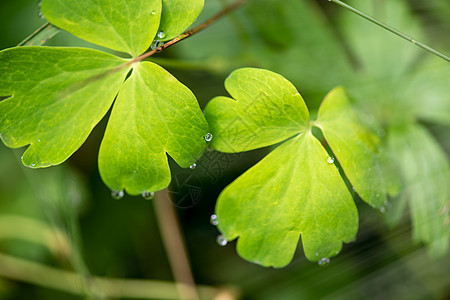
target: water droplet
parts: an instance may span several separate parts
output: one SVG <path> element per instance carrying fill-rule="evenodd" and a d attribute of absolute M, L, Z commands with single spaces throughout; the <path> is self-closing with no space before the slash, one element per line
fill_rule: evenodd
<path fill-rule="evenodd" d="M 355 192 L 357 192 L 355 187 L 353 185 L 352 190 Z"/>
<path fill-rule="evenodd" d="M 315 255 L 318 256 L 318 252 L 316 252 Z"/>
<path fill-rule="evenodd" d="M 115 190 L 111 192 L 111 195 L 113 199 L 118 200 L 122 199 L 124 196 L 124 192 L 121 190 Z"/>
<path fill-rule="evenodd" d="M 38 8 L 38 17 L 42 19 L 45 19 L 45 17 L 42 12 L 41 7 L 42 7 L 42 3 L 43 2 L 39 1 L 37 6 Z"/>
<path fill-rule="evenodd" d="M 31 165 L 32 167 L 36 166 L 36 163 L 32 163 Z"/>
<path fill-rule="evenodd" d="M 157 13 L 154 11 L 152 11 L 151 14 L 154 15 Z"/>
<path fill-rule="evenodd" d="M 206 142 L 210 142 L 212 140 L 213 136 L 211 133 L 207 133 L 204 138 Z"/>
<path fill-rule="evenodd" d="M 386 212 L 386 208 L 387 207 L 384 206 L 380 207 L 380 211 L 381 213 L 385 213 Z"/>
<path fill-rule="evenodd" d="M 329 265 L 330 261 L 330 259 L 326 257 L 325 258 L 321 258 L 318 262 L 318 265 L 322 267 Z"/>
<path fill-rule="evenodd" d="M 335 158 L 331 156 L 329 157 L 328 157 L 327 161 L 329 164 L 333 164 L 335 159 L 333 159 Z"/>
<path fill-rule="evenodd" d="M 339 254 L 339 251 L 336 251 L 335 253 L 336 255 Z"/>
<path fill-rule="evenodd" d="M 193 169 L 194 169 L 198 166 L 196 165 L 198 164 L 194 163 L 188 168 Z"/>
<path fill-rule="evenodd" d="M 161 39 L 165 37 L 166 35 L 166 33 L 165 32 L 161 30 L 161 31 L 158 32 L 157 37 Z"/>
<path fill-rule="evenodd" d="M 38 138 L 37 142 L 41 142 L 40 138 L 39 140 Z"/>
<path fill-rule="evenodd" d="M 158 48 L 163 45 L 164 45 L 164 43 L 160 41 L 156 40 L 154 41 L 153 41 L 150 47 L 151 50 L 154 50 Z"/>
<path fill-rule="evenodd" d="M 219 235 L 216 240 L 219 245 L 222 246 L 226 246 L 228 242 L 228 240 L 224 237 L 221 235 Z"/>
<path fill-rule="evenodd" d="M 211 215 L 210 219 L 210 223 L 215 226 L 219 225 L 218 224 L 217 215 L 213 214 L 214 215 Z"/>
<path fill-rule="evenodd" d="M 136 172 L 137 174 L 137 170 L 133 170 L 134 175 Z"/>
<path fill-rule="evenodd" d="M 142 197 L 146 200 L 152 200 L 154 197 L 154 192 L 149 192 L 147 191 L 142 193 Z"/>

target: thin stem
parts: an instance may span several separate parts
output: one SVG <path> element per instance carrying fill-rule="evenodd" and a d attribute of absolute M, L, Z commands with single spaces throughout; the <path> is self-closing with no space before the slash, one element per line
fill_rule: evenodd
<path fill-rule="evenodd" d="M 129 61 L 126 65 L 131 65 L 153 55 L 164 50 L 185 39 L 199 32 L 213 24 L 226 15 L 230 12 L 245 4 L 246 0 L 237 0 L 231 4 L 227 6 L 221 11 L 203 23 L 184 33 L 175 38 L 168 42 L 158 47 L 135 58 Z"/>
<path fill-rule="evenodd" d="M 154 201 L 155 213 L 160 229 L 161 235 L 176 283 L 180 298 L 183 300 L 199 300 L 199 296 L 196 291 L 195 284 L 190 266 L 186 248 L 182 236 L 178 220 L 175 209 L 172 203 L 167 189 L 156 193 Z"/>
<path fill-rule="evenodd" d="M 42 26 L 25 39 L 17 46 L 39 46 L 44 44 L 62 30 L 59 29 L 48 22 Z"/>
<path fill-rule="evenodd" d="M 449 62 L 450 62 L 450 57 L 442 53 L 431 47 L 424 44 L 409 36 L 390 26 L 366 14 L 347 4 L 339 0 L 327 0 L 333 2 L 339 5 L 373 23 L 381 27 L 402 38 L 435 55 Z"/>
<path fill-rule="evenodd" d="M 86 290 L 82 287 L 85 277 L 77 273 L 58 269 L 12 256 L 0 253 L 0 276 L 14 280 L 78 295 L 84 295 Z M 179 299 L 173 283 L 161 281 L 130 279 L 108 278 L 91 276 L 88 280 L 101 288 L 102 292 L 101 294 L 94 293 L 95 299 L 105 294 L 109 298 L 120 299 L 124 298 L 131 299 Z M 216 299 L 220 294 L 225 293 L 233 295 L 232 290 L 222 290 L 205 286 L 198 286 L 199 291 L 203 299 Z"/>

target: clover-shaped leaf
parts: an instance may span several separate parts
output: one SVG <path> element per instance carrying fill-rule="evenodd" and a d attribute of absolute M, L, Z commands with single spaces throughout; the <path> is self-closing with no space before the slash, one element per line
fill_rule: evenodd
<path fill-rule="evenodd" d="M 81 38 L 93 43 L 119 51 L 128 53 L 134 56 L 141 54 L 148 48 L 155 37 L 159 26 L 161 16 L 162 4 L 161 0 L 137 0 L 133 1 L 113 0 L 101 0 L 97 1 L 85 0 L 70 1 L 66 0 L 42 0 L 42 4 L 41 9 L 44 16 L 53 24 Z"/>
<path fill-rule="evenodd" d="M 270 71 L 260 69 L 245 68 L 234 71 L 225 82 L 225 86 L 230 95 L 239 101 L 226 97 L 217 97 L 209 103 L 205 113 L 214 136 L 213 147 L 221 152 L 237 152 L 246 151 L 278 143 L 298 133 L 309 126 L 309 114 L 306 106 L 301 96 L 293 85 L 283 77 Z"/>
<path fill-rule="evenodd" d="M 116 190 L 126 189 L 130 194 L 138 194 L 144 191 L 153 191 L 165 188 L 170 182 L 170 172 L 166 152 L 182 167 L 188 167 L 203 154 L 206 144 L 205 137 L 208 127 L 204 118 L 200 111 L 195 97 L 189 89 L 180 83 L 166 71 L 157 65 L 149 62 L 142 62 L 135 67 L 132 74 L 123 85 L 115 103 L 101 147 L 99 155 L 99 168 L 103 179 L 107 185 Z"/>
<path fill-rule="evenodd" d="M 291 83 L 279 75 L 266 70 L 247 68 L 234 71 L 226 81 L 225 86 L 235 100 L 223 97 L 214 98 L 206 107 L 205 114 L 214 136 L 213 147 L 221 151 L 232 152 L 244 151 L 270 145 L 287 140 L 256 165 L 243 174 L 226 188 L 219 197 L 216 209 L 218 227 L 225 238 L 231 240 L 239 237 L 236 248 L 242 257 L 265 266 L 282 267 L 290 262 L 294 254 L 300 234 L 305 254 L 309 260 L 322 262 L 339 253 L 343 242 L 350 242 L 356 235 L 358 224 L 357 211 L 350 192 L 334 163 L 334 157 L 329 155 L 319 140 L 312 134 L 311 126 L 320 126 L 324 132 L 326 139 L 349 176 L 366 201 L 376 207 L 381 206 L 385 191 L 378 176 L 376 156 L 370 151 L 377 146 L 368 140 L 370 135 L 358 121 L 346 99 L 341 87 L 329 93 L 320 110 L 318 121 L 310 122 L 306 104 Z M 358 165 L 349 161 L 354 154 L 356 158 L 363 158 L 360 167 L 366 170 L 358 170 Z M 368 174 L 372 174 L 377 184 L 363 183 Z M 344 131 L 348 129 L 349 141 L 342 142 Z"/>
<path fill-rule="evenodd" d="M 183 85 L 159 66 L 146 62 L 134 62 L 95 50 L 76 48 L 19 47 L 0 51 L 0 99 L 4 99 L 0 104 L 0 135 L 6 145 L 12 147 L 30 146 L 23 155 L 23 164 L 37 168 L 59 164 L 64 161 L 80 147 L 94 127 L 103 117 L 117 97 L 101 148 L 99 159 L 100 172 L 106 184 L 113 190 L 125 189 L 132 195 L 166 188 L 170 181 L 170 173 L 167 160 L 167 154 L 171 155 L 180 166 L 187 167 L 195 162 L 201 155 L 207 144 L 204 138 L 208 131 L 208 126 L 194 95 Z M 42 13 L 55 25 L 91 42 L 127 53 L 134 57 L 144 52 L 155 38 L 160 24 L 163 3 L 159 0 L 138 1 L 112 0 L 88 1 L 42 0 Z M 176 35 L 191 24 L 203 6 L 203 1 L 194 1 L 187 16 L 180 15 L 180 8 L 189 7 L 190 1 L 167 1 L 164 13 L 165 24 L 176 24 L 169 28 L 171 35 Z"/>
<path fill-rule="evenodd" d="M 28 166 L 35 167 L 45 167 L 58 164 L 64 161 L 80 147 L 94 127 L 106 113 L 110 107 L 128 70 L 125 69 L 106 76 L 89 84 L 79 86 L 75 84 L 102 74 L 124 63 L 123 59 L 96 50 L 40 47 L 24 47 L 5 50 L 0 52 L 0 96 L 12 96 L 0 102 L 0 131 L 2 140 L 7 146 L 16 148 L 30 145 L 23 157 L 23 163 Z"/>

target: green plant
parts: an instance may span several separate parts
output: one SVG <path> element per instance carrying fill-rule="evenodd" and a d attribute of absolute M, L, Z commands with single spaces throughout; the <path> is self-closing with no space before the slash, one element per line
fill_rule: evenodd
<path fill-rule="evenodd" d="M 96 125 L 114 105 L 99 153 L 99 172 L 115 198 L 122 198 L 125 192 L 151 199 L 154 192 L 166 188 L 171 180 L 167 153 L 183 168 L 193 167 L 208 145 L 221 152 L 236 153 L 283 143 L 224 190 L 219 198 L 216 212 L 221 244 L 238 237 L 238 252 L 246 259 L 266 266 L 283 267 L 291 261 L 301 233 L 305 257 L 324 265 L 342 249 L 342 243 L 354 240 L 358 226 L 358 213 L 353 199 L 360 198 L 375 208 L 388 212 L 389 223 L 397 224 L 409 198 L 411 203 L 415 240 L 431 245 L 433 254 L 442 255 L 447 251 L 449 238 L 448 209 L 450 170 L 446 155 L 421 123 L 422 119 L 448 125 L 448 102 L 441 99 L 447 87 L 440 76 L 433 76 L 436 64 L 448 75 L 448 64 L 430 59 L 418 60 L 410 44 L 401 44 L 402 54 L 391 59 L 400 63 L 395 66 L 381 64 L 399 44 L 379 50 L 376 46 L 382 31 L 375 27 L 368 29 L 344 16 L 341 25 L 363 71 L 352 73 L 339 54 L 337 64 L 344 66 L 342 73 L 323 75 L 343 82 L 354 100 L 350 102 L 341 87 L 332 90 L 320 106 L 316 120 L 310 121 L 315 109 L 308 110 L 302 98 L 293 85 L 278 74 L 262 69 L 249 68 L 236 70 L 224 83 L 232 98 L 216 97 L 207 105 L 204 117 L 193 93 L 160 66 L 146 60 L 151 56 L 191 36 L 244 2 L 236 1 L 210 20 L 184 33 L 203 9 L 203 1 L 104 1 L 94 5 L 89 1 L 64 1 L 42 0 L 42 13 L 51 23 L 86 40 L 130 56 L 82 48 L 20 47 L 0 51 L 0 131 L 3 142 L 13 148 L 29 145 L 21 161 L 30 168 L 42 168 L 62 163 L 79 148 Z M 296 60 L 297 50 L 280 55 L 292 42 L 300 45 L 287 23 L 274 21 L 276 30 L 250 13 L 256 26 L 255 32 L 264 33 L 262 41 L 256 41 L 254 49 L 249 51 L 250 61 L 267 59 L 268 64 L 288 69 L 287 62 Z M 255 12 L 276 7 L 287 8 L 308 6 L 299 2 L 266 0 L 263 4 L 251 2 L 249 10 Z M 418 99 L 424 84 L 432 86 L 437 95 L 432 106 Z M 384 27 L 445 59 L 445 55 L 388 27 Z M 330 43 L 333 53 L 340 53 L 324 31 L 317 29 L 320 42 Z M 362 123 L 358 115 L 365 110 L 374 115 L 375 121 Z M 405 15 L 404 6 L 396 2 L 390 6 L 399 13 L 399 24 Z M 408 78 L 408 71 L 417 64 L 425 67 Z M 326 84 L 317 81 L 310 84 L 323 91 Z M 298 59 L 307 64 L 308 56 Z M 31 40 L 25 40 L 24 45 L 34 44 Z M 431 205 L 422 205 L 429 197 Z M 206 50 L 196 49 L 199 55 Z"/>

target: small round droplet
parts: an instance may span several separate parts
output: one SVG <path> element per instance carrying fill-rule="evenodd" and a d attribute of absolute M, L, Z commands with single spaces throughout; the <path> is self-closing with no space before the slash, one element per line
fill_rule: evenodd
<path fill-rule="evenodd" d="M 335 159 L 333 159 L 335 158 L 331 156 L 329 157 L 328 157 L 327 161 L 329 164 L 333 164 Z"/>
<path fill-rule="evenodd" d="M 207 133 L 204 138 L 206 142 L 210 142 L 212 140 L 213 136 L 211 133 Z"/>
<path fill-rule="evenodd" d="M 386 212 L 386 208 L 387 207 L 384 206 L 380 207 L 380 211 L 381 213 L 385 213 Z"/>
<path fill-rule="evenodd" d="M 228 240 L 224 237 L 221 235 L 219 235 L 216 240 L 219 245 L 222 246 L 226 246 L 228 242 Z"/>
<path fill-rule="evenodd" d="M 157 35 L 157 37 L 161 39 L 165 37 L 166 35 L 167 34 L 163 31 L 159 31 Z"/>
<path fill-rule="evenodd" d="M 326 257 L 325 258 L 321 258 L 318 262 L 318 265 L 322 267 L 329 265 L 330 261 L 330 259 Z"/>
<path fill-rule="evenodd" d="M 154 192 L 149 192 L 147 191 L 142 193 L 142 197 L 146 200 L 152 200 L 154 197 Z"/>
<path fill-rule="evenodd" d="M 32 167 L 36 166 L 36 163 L 32 163 L 31 165 Z"/>
<path fill-rule="evenodd" d="M 122 199 L 124 196 L 124 192 L 121 190 L 115 190 L 111 192 L 111 195 L 113 199 L 118 200 Z"/>
<path fill-rule="evenodd" d="M 37 142 L 41 142 L 40 138 L 39 140 L 38 138 Z"/>
<path fill-rule="evenodd" d="M 157 13 L 154 11 L 152 11 L 151 14 L 154 15 Z"/>
<path fill-rule="evenodd" d="M 160 41 L 156 40 L 154 41 L 153 41 L 150 47 L 151 50 L 154 50 L 158 48 L 163 45 L 164 45 L 164 43 Z"/>
<path fill-rule="evenodd" d="M 193 163 L 189 168 L 193 170 L 194 169 L 198 166 L 197 165 L 196 163 Z"/>
<path fill-rule="evenodd" d="M 210 219 L 210 223 L 215 226 L 219 225 L 218 224 L 217 215 L 213 214 L 214 215 L 211 215 Z"/>

